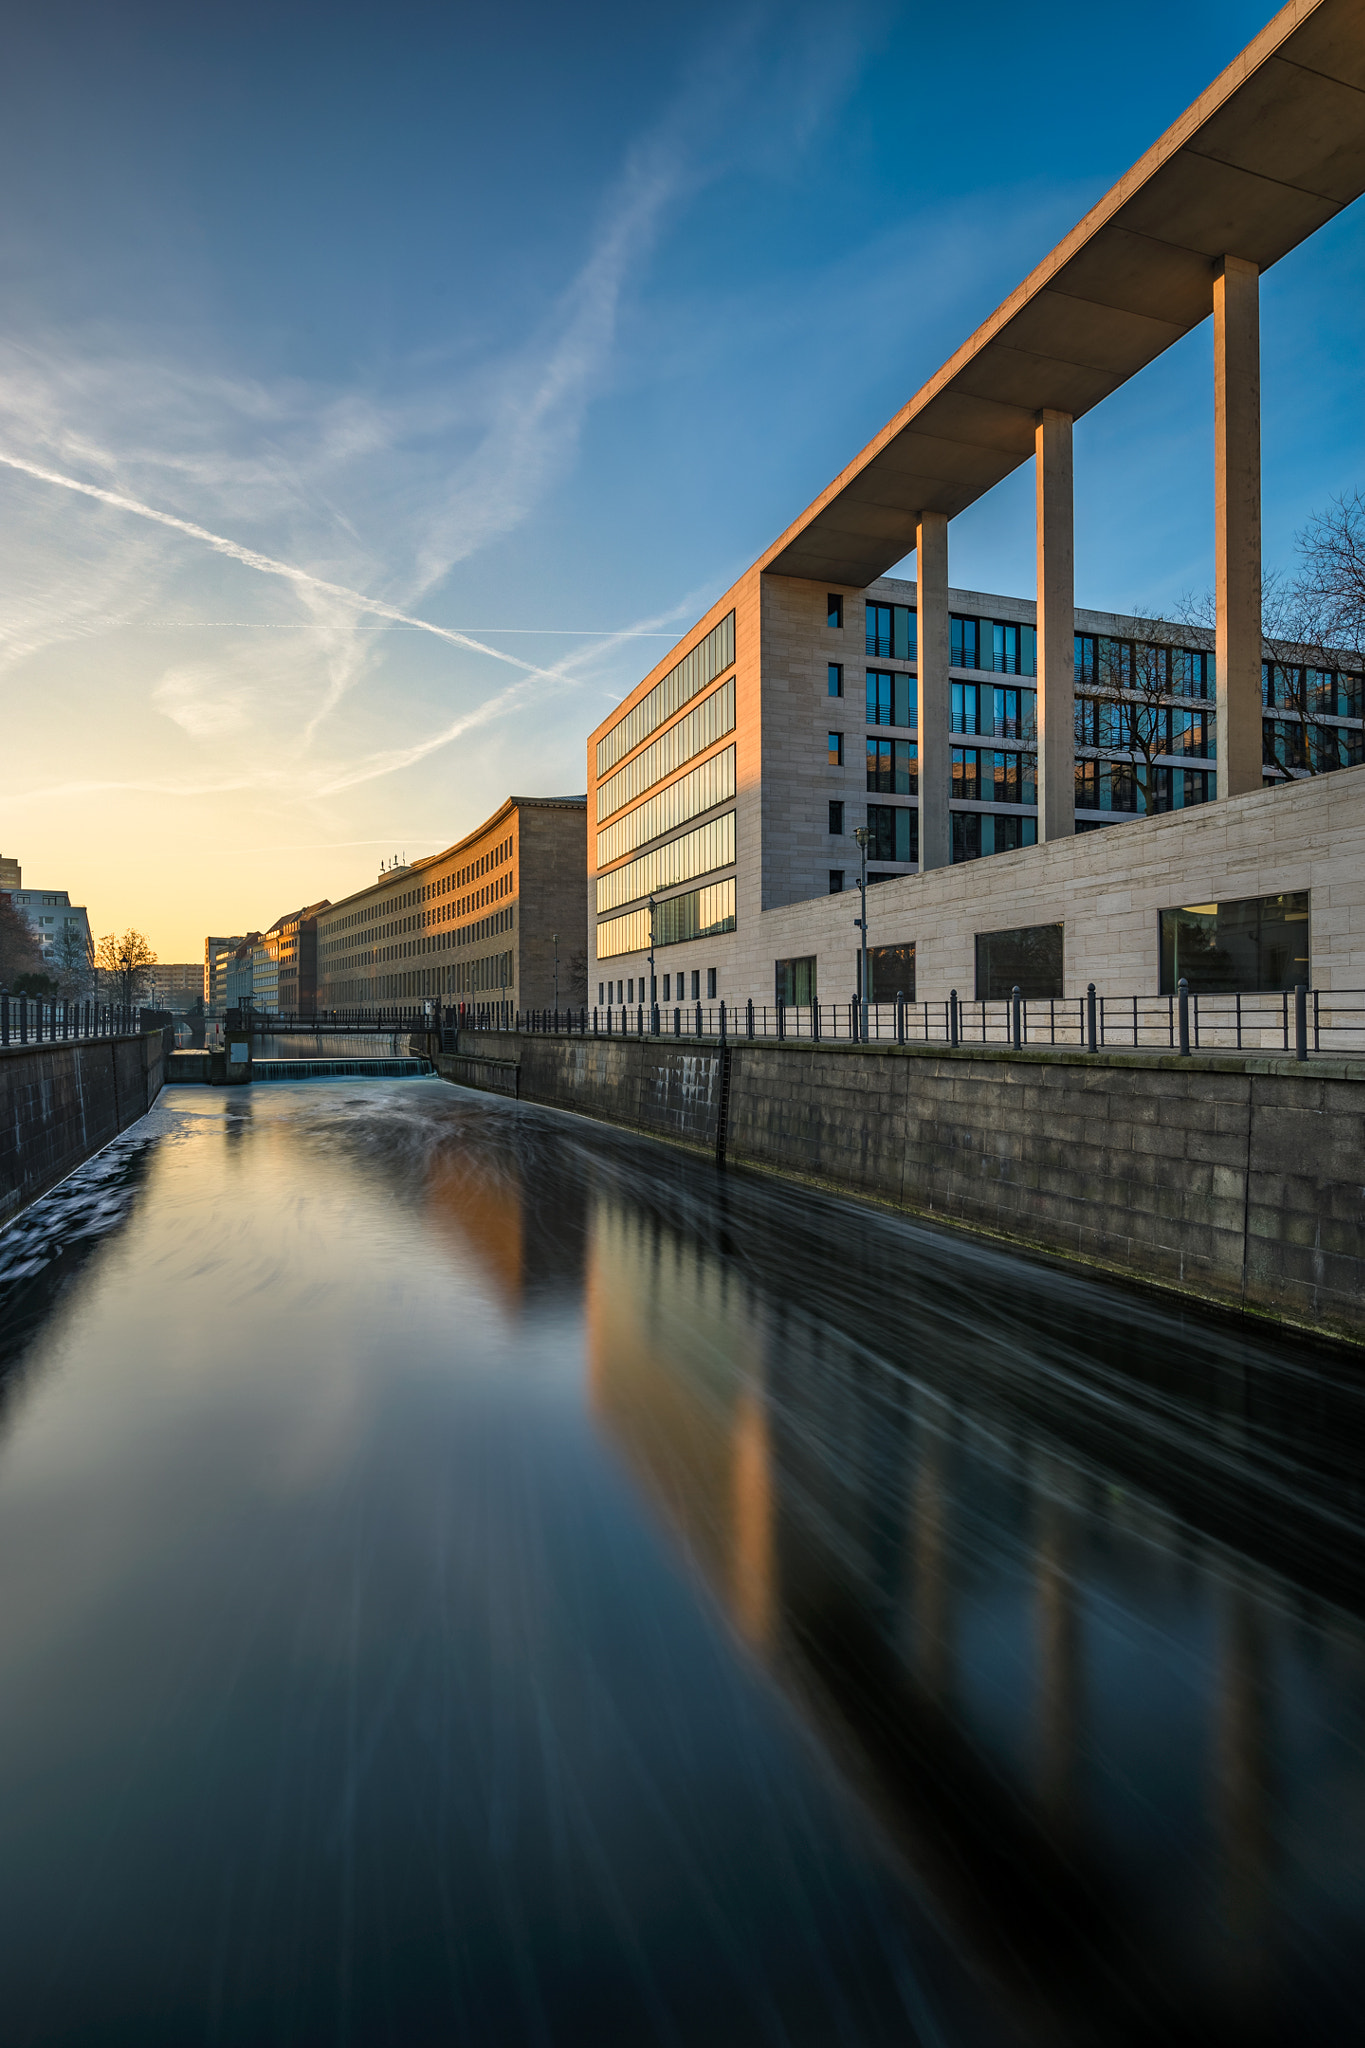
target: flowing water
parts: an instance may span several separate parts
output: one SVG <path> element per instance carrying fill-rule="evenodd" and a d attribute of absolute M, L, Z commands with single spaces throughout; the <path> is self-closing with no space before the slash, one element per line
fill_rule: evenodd
<path fill-rule="evenodd" d="M 7 2044 L 721 2044 L 1220 2044 L 1355 2041 L 1365 1983 L 1365 1503 L 1359 1367 L 1318 1349 L 532 1107 L 414 1079 L 181 1089 L 0 1239 L 0 2038 Z"/>

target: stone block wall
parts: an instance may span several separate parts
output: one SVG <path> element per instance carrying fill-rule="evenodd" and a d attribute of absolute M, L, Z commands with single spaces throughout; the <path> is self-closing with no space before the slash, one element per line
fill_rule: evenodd
<path fill-rule="evenodd" d="M 470 1050 L 519 1065 L 519 1095 L 726 1156 L 728 1162 L 802 1177 L 1124 1275 L 1360 1341 L 1365 1333 L 1365 1062 L 1201 1055 L 1103 1054 L 735 1041 L 725 1054 L 712 1042 L 468 1034 Z"/>
<path fill-rule="evenodd" d="M 11 1047 L 0 1052 L 0 1227 L 145 1113 L 159 1094 L 163 1079 L 164 1039 L 159 1031 L 132 1037 L 63 1045 Z"/>

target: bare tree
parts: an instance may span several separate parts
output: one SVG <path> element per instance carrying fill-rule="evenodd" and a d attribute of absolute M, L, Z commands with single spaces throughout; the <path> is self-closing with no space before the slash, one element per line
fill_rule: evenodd
<path fill-rule="evenodd" d="M 1168 640 L 1156 637 L 1163 627 L 1153 614 L 1137 611 L 1131 615 L 1141 637 L 1105 638 L 1098 643 L 1095 682 L 1077 702 L 1097 704 L 1099 714 L 1092 731 L 1085 730 L 1084 712 L 1078 720 L 1080 742 L 1123 757 L 1123 763 L 1131 766 L 1136 810 L 1151 815 L 1157 808 L 1159 758 L 1171 752 L 1171 719 L 1181 700 L 1172 666 L 1177 653 Z"/>
<path fill-rule="evenodd" d="M 120 937 L 110 933 L 100 939 L 96 955 L 96 964 L 115 1002 L 131 1008 L 139 1004 L 146 991 L 151 969 L 158 960 L 145 935 L 131 928 Z"/>
<path fill-rule="evenodd" d="M 73 923 L 64 923 L 56 937 L 50 960 L 62 995 L 68 998 L 78 998 L 87 994 L 93 985 L 95 962 L 94 944 L 87 928 Z"/>
<path fill-rule="evenodd" d="M 6 896 L 0 896 L 0 988 L 14 993 L 26 993 L 33 979 L 42 975 L 42 957 L 36 934 L 28 921 Z"/>
<path fill-rule="evenodd" d="M 1365 502 L 1358 493 L 1335 502 L 1329 513 L 1316 516 L 1296 539 L 1305 567 L 1296 579 L 1274 569 L 1262 576 L 1261 620 L 1262 662 L 1270 670 L 1263 725 L 1263 761 L 1284 775 L 1315 775 L 1342 765 L 1336 675 L 1343 658 L 1365 664 Z M 1216 603 L 1213 591 L 1183 596 L 1176 615 L 1208 633 L 1216 626 Z"/>

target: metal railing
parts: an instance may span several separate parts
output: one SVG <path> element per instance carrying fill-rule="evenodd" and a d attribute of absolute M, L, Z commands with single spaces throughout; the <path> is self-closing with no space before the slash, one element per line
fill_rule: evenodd
<path fill-rule="evenodd" d="M 979 1045 L 1014 1050 L 1052 1048 L 1094 1052 L 1133 1049 L 1184 1055 L 1225 1050 L 1295 1057 L 1365 1055 L 1365 990 L 1293 990 L 1257 993 L 1199 993 L 1182 981 L 1173 995 L 1098 995 L 1092 983 L 1080 997 L 1028 998 L 1016 987 L 1008 997 L 970 1001 L 952 991 L 944 1001 L 873 1003 L 867 1007 L 867 1040 L 886 1044 L 936 1044 L 951 1048 Z M 445 1012 L 445 1023 L 467 1029 L 592 1036 L 710 1039 L 721 1043 L 753 1039 L 856 1043 L 862 1039 L 862 1006 L 855 1000 L 813 1005 L 702 1004 L 602 1006 L 513 1012 L 500 1004 Z"/>
<path fill-rule="evenodd" d="M 142 1008 L 80 1000 L 46 999 L 0 993 L 0 1047 L 51 1044 L 134 1035 L 142 1030 Z"/>

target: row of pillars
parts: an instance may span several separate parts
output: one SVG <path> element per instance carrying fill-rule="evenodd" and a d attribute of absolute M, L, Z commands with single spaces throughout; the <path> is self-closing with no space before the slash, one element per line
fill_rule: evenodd
<path fill-rule="evenodd" d="M 1213 284 L 1215 475 L 1217 791 L 1220 799 L 1258 789 L 1262 785 L 1259 276 L 1256 264 L 1229 255 L 1218 265 Z M 1072 416 L 1045 409 L 1036 422 L 1038 837 L 1042 842 L 1074 835 L 1074 513 Z M 946 746 L 950 722 L 947 514 L 924 511 L 917 522 L 920 760 L 920 869 L 948 866 L 951 860 L 948 762 L 936 773 L 932 750 Z"/>

